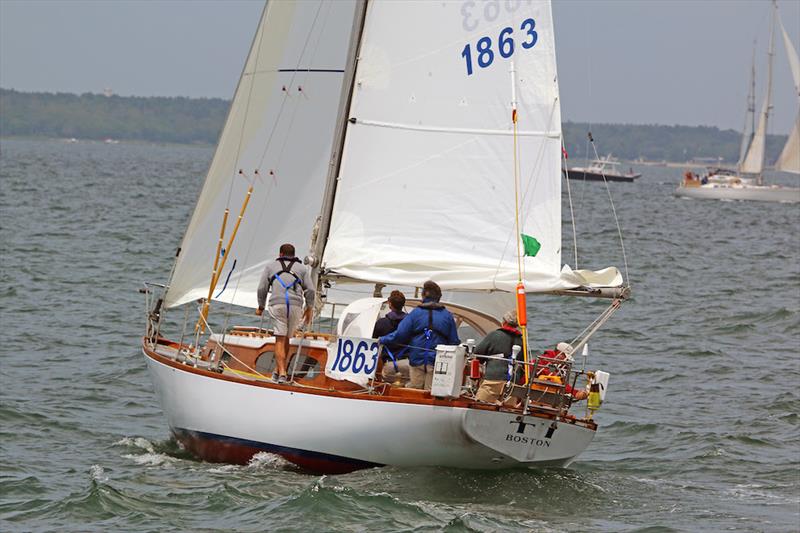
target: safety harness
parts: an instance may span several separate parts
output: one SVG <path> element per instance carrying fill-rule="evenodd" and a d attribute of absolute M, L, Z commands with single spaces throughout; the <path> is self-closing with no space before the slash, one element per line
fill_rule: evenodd
<path fill-rule="evenodd" d="M 446 308 L 443 305 L 435 302 L 427 302 L 420 305 L 419 307 L 428 310 L 428 326 L 422 330 L 425 340 L 425 344 L 424 349 L 428 352 L 434 351 L 435 347 L 433 344 L 433 333 L 435 333 L 444 340 L 448 336 L 437 329 L 433 325 L 433 311 Z"/>
<path fill-rule="evenodd" d="M 290 307 L 289 290 L 294 288 L 298 283 L 302 286 L 302 282 L 298 276 L 291 269 L 295 262 L 301 262 L 298 258 L 294 257 L 290 258 L 284 257 L 278 257 L 277 261 L 281 264 L 282 270 L 270 277 L 269 282 L 269 287 L 272 291 L 272 284 L 276 279 L 284 289 L 284 295 L 286 304 L 287 316 L 287 320 L 289 316 Z M 289 284 L 285 283 L 280 276 L 285 273 L 289 274 L 295 279 Z"/>
<path fill-rule="evenodd" d="M 388 346 L 384 346 L 384 349 L 392 362 L 393 365 L 396 372 L 399 371 L 397 361 L 409 350 L 409 346 L 404 346 L 395 354 L 390 350 Z M 392 323 L 392 332 L 398 329 L 400 323 L 406 315 L 404 314 L 403 318 L 392 318 L 388 316 L 384 317 Z"/>

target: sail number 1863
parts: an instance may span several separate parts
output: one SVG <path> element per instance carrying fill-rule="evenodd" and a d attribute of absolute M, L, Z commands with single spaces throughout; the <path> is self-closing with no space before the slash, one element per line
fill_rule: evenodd
<path fill-rule="evenodd" d="M 331 367 L 333 371 L 370 375 L 375 371 L 377 364 L 380 348 L 377 340 L 370 343 L 362 340 L 356 343 L 352 340 L 348 338 L 339 338 L 338 340 L 335 358 Z"/>
<path fill-rule="evenodd" d="M 509 26 L 502 29 L 498 36 L 495 49 L 492 37 L 488 36 L 481 37 L 475 44 L 474 55 L 478 67 L 483 68 L 489 67 L 493 63 L 496 53 L 506 60 L 515 53 L 514 28 Z M 538 35 L 535 29 L 535 21 L 532 17 L 522 22 L 519 29 L 524 32 L 525 38 L 520 44 L 523 49 L 529 49 L 534 47 L 538 40 Z M 472 75 L 474 71 L 472 43 L 467 43 L 463 49 L 461 55 L 465 60 L 467 75 Z"/>

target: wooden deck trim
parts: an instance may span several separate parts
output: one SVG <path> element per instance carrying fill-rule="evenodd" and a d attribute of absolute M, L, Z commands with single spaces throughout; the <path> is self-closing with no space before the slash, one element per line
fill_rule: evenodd
<path fill-rule="evenodd" d="M 320 389 L 293 385 L 288 383 L 281 384 L 252 380 L 226 375 L 185 364 L 161 355 L 149 348 L 146 343 L 147 339 L 142 338 L 142 349 L 145 356 L 172 368 L 205 377 L 245 385 L 312 395 L 343 398 L 355 400 L 451 407 L 495 411 L 500 411 L 501 407 L 465 400 L 452 400 L 433 398 L 428 391 L 419 391 L 417 398 L 404 396 L 414 389 L 403 389 L 403 396 L 391 396 L 383 394 L 372 394 Z M 561 422 L 579 425 L 593 430 L 597 427 L 595 423 L 579 420 L 571 414 L 561 418 Z M 528 415 L 540 418 L 555 419 L 555 415 L 549 411 L 537 410 L 534 405 Z M 156 342 L 163 345 L 178 349 L 178 343 L 160 337 Z M 503 410 L 513 414 L 522 414 L 515 411 Z"/>

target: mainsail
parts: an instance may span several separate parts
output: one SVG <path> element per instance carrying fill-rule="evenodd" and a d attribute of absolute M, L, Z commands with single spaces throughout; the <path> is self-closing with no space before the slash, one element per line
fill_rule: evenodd
<path fill-rule="evenodd" d="M 793 173 L 800 173 L 800 110 L 799 110 L 788 139 L 775 165 L 776 170 Z M 798 103 L 800 103 L 800 59 L 797 52 L 791 42 L 784 26 L 779 18 L 779 23 L 782 31 L 783 39 L 792 76 L 796 93 L 798 97 Z"/>
<path fill-rule="evenodd" d="M 550 0 L 536 0 L 527 2 L 468 3 L 442 2 L 376 2 L 368 4 L 329 234 L 322 261 L 327 271 L 351 280 L 417 286 L 427 279 L 435 279 L 444 289 L 512 291 L 517 282 L 517 239 L 522 239 L 515 231 L 514 161 L 511 113 L 511 63 L 515 63 L 521 186 L 521 232 L 541 244 L 534 257 L 524 257 L 524 280 L 527 291 L 548 291 L 593 284 L 616 286 L 623 282 L 615 268 L 600 273 L 561 271 L 561 117 Z"/>
<path fill-rule="evenodd" d="M 207 296 L 224 210 L 228 208 L 231 214 L 225 238 L 226 244 L 249 186 L 253 185 L 253 192 L 232 248 L 223 252 L 228 256 L 213 295 L 214 299 L 251 307 L 256 305 L 255 293 L 264 264 L 276 256 L 281 242 L 292 242 L 300 247 L 306 245 L 321 204 L 321 198 L 328 167 L 354 14 L 355 1 L 306 0 L 302 2 L 269 2 L 263 13 L 225 125 L 198 201 L 182 243 L 165 301 L 166 306 L 174 306 Z"/>
<path fill-rule="evenodd" d="M 751 81 L 747 99 L 747 111 L 745 115 L 745 120 L 740 148 L 739 158 L 737 162 L 737 168 L 741 168 L 746 157 L 756 131 L 755 120 L 755 79 L 756 75 L 755 64 L 755 43 L 754 45 L 753 55 L 751 69 Z"/>
<path fill-rule="evenodd" d="M 774 21 L 775 14 L 773 10 L 772 18 L 770 29 L 770 37 L 768 53 L 767 82 L 764 99 L 759 117 L 759 121 L 745 158 L 740 167 L 740 172 L 759 175 L 759 180 L 764 167 L 766 151 L 766 139 L 769 114 L 771 109 L 772 85 L 772 73 L 774 50 Z"/>

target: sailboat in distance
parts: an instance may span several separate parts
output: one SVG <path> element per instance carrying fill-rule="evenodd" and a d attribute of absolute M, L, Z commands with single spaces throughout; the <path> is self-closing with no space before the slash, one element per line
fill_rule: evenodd
<path fill-rule="evenodd" d="M 753 64 L 750 91 L 748 97 L 748 113 L 742 140 L 742 148 L 735 172 L 722 169 L 712 170 L 703 180 L 688 171 L 674 194 L 684 197 L 704 199 L 749 200 L 790 203 L 800 202 L 800 188 L 788 187 L 764 184 L 763 173 L 765 169 L 767 126 L 772 106 L 771 102 L 774 48 L 774 36 L 776 24 L 780 26 L 798 100 L 798 110 L 794 124 L 786 143 L 775 165 L 775 170 L 796 174 L 800 174 L 800 60 L 797 52 L 791 42 L 778 13 L 777 2 L 773 0 L 769 42 L 766 92 L 759 116 L 758 125 L 755 125 L 755 59 Z M 747 123 L 753 120 L 753 127 L 748 135 Z"/>
<path fill-rule="evenodd" d="M 172 434 L 188 450 L 203 460 L 244 463 L 260 452 L 276 453 L 307 470 L 336 473 L 377 466 L 443 466 L 480 469 L 568 465 L 588 446 L 598 427 L 593 415 L 605 396 L 609 376 L 573 358 L 630 294 L 618 269 L 576 270 L 561 263 L 561 117 L 550 0 L 488 3 L 309 0 L 302 2 L 267 2 L 209 170 L 166 285 L 146 284 L 147 328 L 141 344 L 146 363 Z M 422 303 L 415 296 L 426 279 L 436 281 L 446 294 L 442 302 L 455 317 L 462 345 L 438 345 L 432 390 L 407 389 L 381 379 L 382 348 L 371 332 L 385 300 L 383 289 L 402 288 L 410 308 Z M 499 313 L 516 305 L 524 328 L 525 297 L 533 293 L 607 298 L 610 302 L 593 322 L 575 327 L 574 339 L 552 339 L 546 355 L 527 345 L 508 363 L 508 377 L 498 402 L 483 402 L 475 397 L 482 376 L 472 341 L 500 327 Z M 289 382 L 273 383 L 275 338 L 269 324 L 253 314 L 260 276 L 283 242 L 308 243 L 306 263 L 311 266 L 319 288 L 312 327 L 290 339 Z M 589 402 L 578 405 L 576 391 L 590 388 Z"/>

